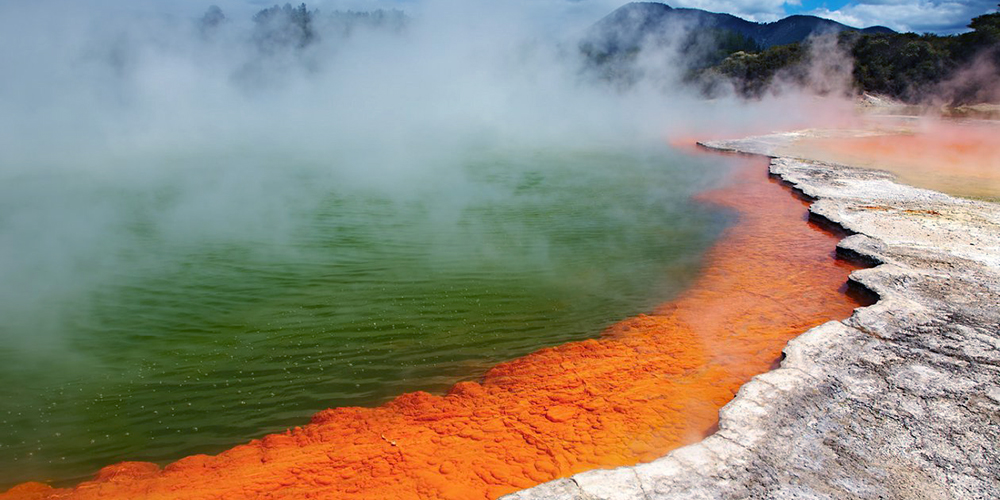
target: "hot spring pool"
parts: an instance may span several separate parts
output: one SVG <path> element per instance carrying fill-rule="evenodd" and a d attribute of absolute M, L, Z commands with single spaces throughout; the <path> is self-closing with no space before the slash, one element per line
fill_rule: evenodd
<path fill-rule="evenodd" d="M 224 160 L 211 155 L 178 155 L 136 174 L 129 168 L 88 170 L 85 174 L 43 169 L 7 180 L 0 188 L 0 238 L 3 242 L 0 366 L 0 489 L 25 480 L 68 481 L 88 476 L 102 466 L 121 460 L 168 462 L 193 453 L 214 453 L 263 434 L 306 422 L 311 414 L 327 407 L 376 405 L 408 390 L 444 391 L 457 381 L 477 378 L 491 365 L 544 347 L 598 335 L 605 326 L 670 299 L 696 275 L 701 255 L 727 224 L 727 214 L 691 201 L 691 194 L 714 186 L 728 166 L 715 157 L 688 157 L 659 144 L 639 148 L 479 153 L 415 175 L 362 175 L 366 171 L 308 159 L 289 161 L 249 154 Z"/>

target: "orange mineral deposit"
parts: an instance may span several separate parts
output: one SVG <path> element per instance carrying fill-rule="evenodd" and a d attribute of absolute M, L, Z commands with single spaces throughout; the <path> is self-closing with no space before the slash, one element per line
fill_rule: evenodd
<path fill-rule="evenodd" d="M 740 219 L 707 254 L 704 270 L 688 292 L 650 313 L 611 326 L 600 338 L 545 349 L 494 367 L 478 382 L 458 383 L 443 397 L 422 392 L 405 394 L 377 408 L 334 408 L 317 413 L 309 424 L 236 447 L 215 456 L 195 455 L 162 467 L 144 463 L 123 463 L 103 468 L 94 480 L 66 489 L 53 489 L 37 483 L 25 483 L 1 495 L 1 499 L 210 499 L 277 498 L 380 499 L 488 499 L 591 468 L 622 466 L 650 460 L 706 436 L 717 422 L 719 410 L 749 378 L 770 368 L 789 339 L 822 322 L 848 316 L 858 303 L 844 293 L 847 275 L 855 268 L 832 257 L 837 238 L 806 222 L 806 205 L 765 175 L 763 161 L 754 161 L 737 175 L 726 189 L 702 194 L 702 200 L 732 209 Z"/>

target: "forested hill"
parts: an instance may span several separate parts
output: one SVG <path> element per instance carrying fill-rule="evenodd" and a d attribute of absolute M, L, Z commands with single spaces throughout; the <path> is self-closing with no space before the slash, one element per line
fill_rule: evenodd
<path fill-rule="evenodd" d="M 930 34 L 898 33 L 881 26 L 860 29 L 812 16 L 791 16 L 772 23 L 754 23 L 729 14 L 713 13 L 697 9 L 675 8 L 659 3 L 642 2 L 626 4 L 594 24 L 580 42 L 580 49 L 586 59 L 587 68 L 600 78 L 620 86 L 628 86 L 649 75 L 644 65 L 658 57 L 639 57 L 646 51 L 656 54 L 676 54 L 668 58 L 674 70 L 680 70 L 685 83 L 699 87 L 709 97 L 730 87 L 745 97 L 755 98 L 790 83 L 815 87 L 816 63 L 845 62 L 847 67 L 838 71 L 846 82 L 820 81 L 823 91 L 866 92 L 890 96 L 910 103 L 933 103 L 968 104 L 1000 101 L 1000 17 L 1000 13 L 987 13 L 970 20 L 971 32 L 956 35 L 942 36 Z M 823 43 L 823 49 L 816 50 L 816 43 Z"/>
<path fill-rule="evenodd" d="M 874 33 L 842 32 L 826 51 L 838 51 L 850 64 L 849 84 L 852 91 L 885 95 L 915 104 L 974 104 L 1000 101 L 1000 13 L 988 13 L 970 20 L 971 31 L 957 35 L 942 36 L 931 34 L 899 33 Z M 748 97 L 759 96 L 771 89 L 774 80 L 801 81 L 822 55 L 810 49 L 808 41 L 761 49 L 733 51 L 716 65 L 695 69 L 701 82 L 715 81 L 720 76 L 732 82 L 737 91 Z"/>
<path fill-rule="evenodd" d="M 800 42 L 815 33 L 835 33 L 845 31 L 859 31 L 863 33 L 894 33 L 888 28 L 879 26 L 859 29 L 830 20 L 813 16 L 795 15 L 770 23 L 754 23 L 729 14 L 686 8 L 673 8 L 666 4 L 649 2 L 634 2 L 619 8 L 596 23 L 589 32 L 585 42 L 593 51 L 607 54 L 636 50 L 645 39 L 671 37 L 679 30 L 722 30 L 735 33 L 752 41 L 761 48 Z"/>

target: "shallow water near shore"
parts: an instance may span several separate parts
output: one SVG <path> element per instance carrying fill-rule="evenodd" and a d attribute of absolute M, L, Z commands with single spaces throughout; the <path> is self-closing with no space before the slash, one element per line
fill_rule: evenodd
<path fill-rule="evenodd" d="M 101 466 L 121 460 L 171 461 L 194 452 L 216 452 L 265 433 L 304 423 L 313 412 L 329 407 L 374 405 L 411 390 L 443 391 L 459 380 L 478 379 L 490 365 L 551 345 L 595 336 L 607 325 L 644 311 L 678 294 L 698 273 L 700 257 L 728 222 L 727 212 L 692 201 L 690 195 L 716 185 L 730 166 L 718 157 L 690 157 L 656 144 L 639 148 L 484 153 L 417 182 L 386 180 L 360 182 L 323 163 L 212 167 L 211 158 L 174 158 L 192 166 L 140 183 L 98 175 L 26 175 L 4 184 L 0 233 L 24 266 L 5 268 L 4 344 L 0 349 L 0 486 L 28 480 L 71 481 L 88 476 Z M 52 234 L 44 222 L 58 221 L 63 234 Z M 220 190 L 245 194 L 220 200 L 215 193 Z"/>

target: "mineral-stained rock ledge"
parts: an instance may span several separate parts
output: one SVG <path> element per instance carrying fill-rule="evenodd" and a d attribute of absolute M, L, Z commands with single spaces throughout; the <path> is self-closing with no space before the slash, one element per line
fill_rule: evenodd
<path fill-rule="evenodd" d="M 783 498 L 975 499 L 1000 497 L 1000 205 L 963 199 L 895 183 L 888 173 L 779 157 L 772 160 L 770 171 L 816 201 L 810 206 L 811 215 L 838 224 L 852 234 L 839 242 L 838 251 L 877 263 L 875 267 L 854 272 L 850 278 L 878 295 L 878 303 L 857 310 L 850 318 L 815 327 L 787 344 L 780 368 L 753 378 L 720 413 L 719 431 L 700 442 L 674 451 L 655 461 L 630 467 L 586 472 L 503 497 L 508 500 L 548 499 Z M 797 135 L 781 134 L 702 145 L 713 149 L 776 156 L 775 151 Z"/>

